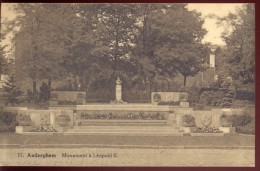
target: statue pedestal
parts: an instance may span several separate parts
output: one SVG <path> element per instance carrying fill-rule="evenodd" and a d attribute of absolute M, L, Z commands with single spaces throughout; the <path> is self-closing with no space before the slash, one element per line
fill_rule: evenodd
<path fill-rule="evenodd" d="M 115 90 L 115 100 L 113 101 L 111 101 L 111 103 L 124 104 L 126 103 L 122 100 L 122 84 L 121 86 L 122 82 L 118 76 L 116 82 L 115 80 L 116 85 Z"/>
<path fill-rule="evenodd" d="M 116 85 L 116 92 L 115 90 L 116 94 L 115 95 L 116 99 L 115 100 L 119 102 L 120 101 L 122 101 L 122 86 L 120 85 Z"/>

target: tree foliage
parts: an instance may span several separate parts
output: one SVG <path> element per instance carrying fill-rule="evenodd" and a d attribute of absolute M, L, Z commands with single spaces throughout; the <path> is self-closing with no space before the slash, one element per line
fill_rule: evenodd
<path fill-rule="evenodd" d="M 236 81 L 243 84 L 253 84 L 255 80 L 255 8 L 254 4 L 246 4 L 239 8 L 235 14 L 231 13 L 226 17 L 221 19 L 220 21 L 228 26 L 228 30 L 222 35 L 227 45 L 226 51 L 225 49 L 222 54 L 224 56 L 225 62 L 229 65 L 228 72 L 233 78 Z"/>
<path fill-rule="evenodd" d="M 150 52 L 148 53 L 156 71 L 156 74 L 159 75 L 174 77 L 179 73 L 184 76 L 184 86 L 186 83 L 186 77 L 196 75 L 199 71 L 203 71 L 203 64 L 207 61 L 204 59 L 209 56 L 209 51 L 207 47 L 201 43 L 202 37 L 206 34 L 206 30 L 202 28 L 204 22 L 200 16 L 200 14 L 194 11 L 188 11 L 185 4 L 179 4 L 175 5 L 165 5 L 160 9 L 155 10 L 154 14 L 151 18 L 150 25 L 145 27 L 149 27 L 149 33 L 147 33 L 151 39 L 149 46 Z"/>
<path fill-rule="evenodd" d="M 195 11 L 189 11 L 186 4 L 76 4 L 48 4 L 40 3 L 38 4 L 18 4 L 15 11 L 20 14 L 13 22 L 8 23 L 9 29 L 19 27 L 14 40 L 19 48 L 16 53 L 17 55 L 16 64 L 18 67 L 17 74 L 22 76 L 18 78 L 43 79 L 49 78 L 54 79 L 58 78 L 65 79 L 70 79 L 74 84 L 74 89 L 78 89 L 88 91 L 93 87 L 98 87 L 109 80 L 113 80 L 119 75 L 128 87 L 139 89 L 141 87 L 146 89 L 153 82 L 159 78 L 163 80 L 172 80 L 179 73 L 184 76 L 184 85 L 188 76 L 193 76 L 203 69 L 203 65 L 208 54 L 208 48 L 200 42 L 206 33 L 202 26 L 204 22 L 199 13 Z"/>
<path fill-rule="evenodd" d="M 8 70 L 8 66 L 7 61 L 5 57 L 5 47 L 7 47 L 2 45 L 3 35 L 4 34 L 0 33 L 0 75 L 5 74 L 6 74 L 7 70 Z"/>
<path fill-rule="evenodd" d="M 6 98 L 7 96 L 6 103 L 7 105 L 10 104 L 13 106 L 13 105 L 17 104 L 19 105 L 21 101 L 19 97 L 24 93 L 21 91 L 19 86 L 14 79 L 14 77 L 10 77 L 5 83 L 3 86 L 3 89 L 5 93 Z"/>

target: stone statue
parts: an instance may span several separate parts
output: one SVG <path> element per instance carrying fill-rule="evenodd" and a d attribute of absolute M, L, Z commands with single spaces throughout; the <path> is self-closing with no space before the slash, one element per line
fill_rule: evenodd
<path fill-rule="evenodd" d="M 116 83 L 115 94 L 116 99 L 114 100 L 117 102 L 121 102 L 122 100 L 122 85 L 121 87 L 122 82 L 118 76 L 117 79 L 115 82 Z"/>
<path fill-rule="evenodd" d="M 117 77 L 116 84 L 117 85 L 121 85 L 122 83 L 122 82 L 119 77 Z"/>

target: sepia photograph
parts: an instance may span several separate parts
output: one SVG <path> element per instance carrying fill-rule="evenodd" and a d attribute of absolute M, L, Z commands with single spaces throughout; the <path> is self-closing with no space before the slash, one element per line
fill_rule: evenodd
<path fill-rule="evenodd" d="M 255 3 L 249 3 L 1 3 L 0 52 L 0 166 L 42 166 L 83 167 L 183 167 L 255 167 L 255 13 Z"/>

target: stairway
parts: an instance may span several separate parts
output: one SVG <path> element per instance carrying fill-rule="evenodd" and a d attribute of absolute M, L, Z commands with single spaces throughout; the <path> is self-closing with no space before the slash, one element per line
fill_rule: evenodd
<path fill-rule="evenodd" d="M 75 126 L 67 131 L 68 132 L 64 132 L 64 135 L 107 135 L 128 136 L 183 136 L 184 132 L 184 131 L 175 126 L 172 126 L 166 125 L 166 122 L 158 122 L 160 121 L 154 122 L 155 121 L 147 122 L 149 121 L 136 123 L 126 121 L 122 122 L 116 121 L 118 122 L 109 122 L 101 121 L 97 122 L 91 121 L 84 121 L 86 122 L 82 122 L 80 126 Z"/>

